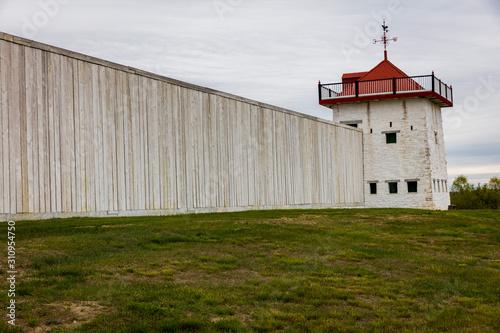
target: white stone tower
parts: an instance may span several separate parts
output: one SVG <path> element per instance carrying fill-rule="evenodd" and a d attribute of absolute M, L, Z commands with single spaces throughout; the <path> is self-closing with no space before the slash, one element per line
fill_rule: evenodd
<path fill-rule="evenodd" d="M 387 59 L 387 45 L 390 40 L 387 35 L 388 31 L 384 21 L 383 27 L 384 33 L 380 41 L 384 46 L 384 60 L 368 72 L 349 73 L 342 76 L 342 82 L 331 84 L 319 84 L 319 103 L 332 109 L 334 122 L 361 128 L 363 132 L 365 207 L 396 207 L 446 210 L 450 203 L 447 180 L 447 170 L 441 112 L 441 108 L 453 106 L 452 88 L 439 80 L 434 74 L 409 77 Z"/>

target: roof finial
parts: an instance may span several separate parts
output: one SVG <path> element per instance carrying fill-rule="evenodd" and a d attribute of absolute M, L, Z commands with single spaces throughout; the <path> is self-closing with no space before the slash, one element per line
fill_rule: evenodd
<path fill-rule="evenodd" d="M 387 45 L 388 45 L 390 41 L 392 41 L 396 42 L 398 39 L 398 37 L 390 38 L 389 37 L 387 34 L 389 32 L 388 27 L 385 23 L 385 19 L 384 18 L 382 27 L 384 32 L 380 40 L 378 40 L 374 39 L 373 42 L 375 44 L 379 42 L 383 44 L 384 46 L 384 59 L 387 60 Z"/>

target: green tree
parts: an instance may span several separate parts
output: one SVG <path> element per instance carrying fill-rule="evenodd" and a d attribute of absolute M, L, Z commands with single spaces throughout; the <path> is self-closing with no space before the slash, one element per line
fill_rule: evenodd
<path fill-rule="evenodd" d="M 452 185 L 451 190 L 453 192 L 458 192 L 462 193 L 464 192 L 471 191 L 474 189 L 474 185 L 468 182 L 468 180 L 466 176 L 465 175 L 461 175 L 456 178 L 455 179 Z"/>
<path fill-rule="evenodd" d="M 496 203 L 496 207 L 497 209 L 500 205 L 500 177 L 493 177 L 489 180 L 488 187 L 491 193 L 493 203 L 493 207 Z"/>
<path fill-rule="evenodd" d="M 487 208 L 494 209 L 498 209 L 500 205 L 500 178 L 496 177 L 491 178 L 488 184 L 483 185 L 479 184 L 476 187 L 468 181 L 467 177 L 463 175 L 459 175 L 453 182 L 450 195 L 452 204 L 456 206 L 457 209 L 483 209 Z"/>
<path fill-rule="evenodd" d="M 489 180 L 488 187 L 495 192 L 500 194 L 500 177 L 493 177 Z"/>
<path fill-rule="evenodd" d="M 483 208 L 483 204 L 479 198 L 477 193 L 473 184 L 469 183 L 467 177 L 463 175 L 459 175 L 454 181 L 452 185 L 450 196 L 451 200 L 451 204 L 456 206 L 457 209 L 479 209 Z"/>

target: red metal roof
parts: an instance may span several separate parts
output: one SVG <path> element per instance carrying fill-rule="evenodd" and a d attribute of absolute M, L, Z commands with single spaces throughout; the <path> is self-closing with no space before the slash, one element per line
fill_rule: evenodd
<path fill-rule="evenodd" d="M 369 72 L 357 72 L 355 73 L 347 73 L 343 74 L 342 79 L 344 81 L 349 80 L 347 81 L 357 80 Z"/>
<path fill-rule="evenodd" d="M 359 81 L 358 90 L 358 95 L 389 93 L 393 92 L 395 88 L 397 92 L 408 91 L 413 91 L 424 90 L 420 85 L 410 78 L 407 75 L 388 60 L 384 60 L 368 72 L 349 73 L 342 75 L 343 87 L 343 91 L 336 96 L 341 97 L 353 95 L 355 94 L 355 82 Z M 395 78 L 401 78 L 395 82 L 395 87 L 393 81 L 388 79 L 392 79 Z M 372 81 L 374 80 L 383 80 L 381 81 Z M 400 79 L 402 78 L 409 78 L 407 79 Z"/>
<path fill-rule="evenodd" d="M 398 78 L 403 77 L 409 77 L 406 74 L 388 60 L 384 60 L 381 62 L 371 70 L 359 78 L 358 81 L 374 80 L 394 78 L 394 77 Z"/>

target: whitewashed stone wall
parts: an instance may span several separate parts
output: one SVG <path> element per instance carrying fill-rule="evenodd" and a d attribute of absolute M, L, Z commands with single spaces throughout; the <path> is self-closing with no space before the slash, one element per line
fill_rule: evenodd
<path fill-rule="evenodd" d="M 450 204 L 450 200 L 448 179 L 447 166 L 442 118 L 442 112 L 440 107 L 433 103 L 431 103 L 431 107 L 427 109 L 427 113 L 426 115 L 428 124 L 427 129 L 430 151 L 431 173 L 433 196 L 433 200 L 436 206 L 436 209 L 447 209 Z"/>
<path fill-rule="evenodd" d="M 364 172 L 365 206 L 370 207 L 398 207 L 430 209 L 447 209 L 449 204 L 449 193 L 446 185 L 447 173 L 443 131 L 440 107 L 425 98 L 416 99 L 399 99 L 354 103 L 338 104 L 332 107 L 334 122 L 348 124 L 357 123 L 364 133 Z M 398 142 L 394 144 L 386 144 L 386 132 L 396 132 Z M 416 181 L 418 185 L 417 193 L 408 193 L 407 181 Z M 398 194 L 389 193 L 389 181 L 398 182 Z M 377 194 L 370 194 L 370 185 L 374 181 L 377 185 Z M 440 185 L 433 188 L 438 181 Z"/>
<path fill-rule="evenodd" d="M 163 215 L 184 213 L 286 208 L 353 207 L 363 205 L 363 176 L 362 131 L 273 106 L 153 74 L 5 34 L 0 34 L 0 220 L 82 216 L 135 215 Z"/>

